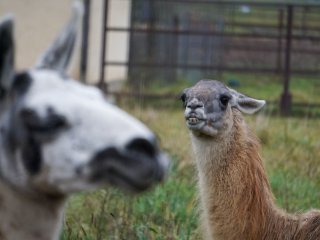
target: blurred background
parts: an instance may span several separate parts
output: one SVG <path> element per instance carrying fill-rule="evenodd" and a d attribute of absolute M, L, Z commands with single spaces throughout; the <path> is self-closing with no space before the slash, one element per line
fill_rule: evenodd
<path fill-rule="evenodd" d="M 273 105 L 283 114 L 305 112 L 306 108 L 319 107 L 319 102 L 313 96 L 319 89 L 316 79 L 320 72 L 319 52 L 320 48 L 319 6 L 316 2 L 296 1 L 291 3 L 285 2 L 247 1 L 155 1 L 141 0 L 139 1 L 117 1 L 130 3 L 130 16 L 127 23 L 113 24 L 112 3 L 105 5 L 106 25 L 105 31 L 106 43 L 103 47 L 107 55 L 102 64 L 103 71 L 100 77 L 101 84 L 111 82 L 115 80 L 113 72 L 120 68 L 127 68 L 124 78 L 129 86 L 133 87 L 135 94 L 139 93 L 141 97 L 150 97 L 150 93 L 159 93 L 159 88 L 165 93 L 176 93 L 179 88 L 205 78 L 222 80 L 233 87 L 246 87 L 250 85 L 254 86 L 255 90 L 249 90 L 248 94 L 254 94 L 258 86 L 262 92 L 269 91 L 266 95 L 259 95 Z M 121 54 L 115 56 L 108 55 L 109 50 L 114 49 L 119 42 L 114 39 L 121 36 L 127 39 L 128 52 L 124 58 Z M 305 95 L 300 93 L 301 87 L 306 89 Z"/>
<path fill-rule="evenodd" d="M 68 207 L 62 239 L 201 239 L 198 218 L 196 176 L 188 133 L 184 126 L 183 111 L 179 95 L 184 88 L 191 86 L 201 79 L 212 79 L 221 80 L 230 87 L 255 98 L 267 100 L 267 105 L 258 115 L 245 117 L 250 126 L 260 138 L 267 171 L 277 203 L 288 211 L 298 212 L 312 208 L 320 208 L 320 25 L 320 1 L 297 0 L 293 1 L 240 1 L 190 0 L 83 0 L 86 7 L 83 23 L 82 39 L 79 43 L 79 52 L 71 72 L 73 77 L 88 84 L 97 85 L 120 106 L 143 121 L 157 133 L 163 147 L 173 159 L 171 172 L 166 183 L 141 196 L 129 196 L 113 189 L 103 190 L 88 194 L 80 194 L 72 198 Z M 49 44 L 69 17 L 72 0 L 0 0 L 0 16 L 10 12 L 16 16 L 17 55 L 16 64 L 19 69 L 31 67 L 39 55 Z"/>

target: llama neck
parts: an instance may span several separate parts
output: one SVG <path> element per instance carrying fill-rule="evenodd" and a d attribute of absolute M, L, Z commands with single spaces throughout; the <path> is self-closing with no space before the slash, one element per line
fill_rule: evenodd
<path fill-rule="evenodd" d="M 64 200 L 46 200 L 41 198 L 34 199 L 17 192 L 4 183 L 0 181 L 0 239 L 5 240 L 15 239 L 38 240 L 40 239 L 45 240 L 54 240 L 59 239 L 60 232 L 63 215 Z"/>
<path fill-rule="evenodd" d="M 201 199 L 203 223 L 207 234 L 207 239 L 263 239 L 264 234 L 263 231 L 270 225 L 271 219 L 287 219 L 286 214 L 275 207 L 274 201 L 259 153 L 259 145 L 255 137 L 251 134 L 240 115 L 235 115 L 234 123 L 230 135 L 221 139 L 216 139 L 210 140 L 192 135 L 192 142 L 197 164 Z"/>

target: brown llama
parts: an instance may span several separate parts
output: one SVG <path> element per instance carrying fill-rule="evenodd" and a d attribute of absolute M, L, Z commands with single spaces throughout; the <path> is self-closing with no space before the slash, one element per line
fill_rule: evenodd
<path fill-rule="evenodd" d="M 260 146 L 256 137 L 250 130 L 243 119 L 241 112 L 251 114 L 264 107 L 265 101 L 253 99 L 237 92 L 214 80 L 202 80 L 192 87 L 184 90 L 181 98 L 184 103 L 186 124 L 189 129 L 198 172 L 198 181 L 202 211 L 202 223 L 204 230 L 205 239 L 224 240 L 313 240 L 320 239 L 320 211 L 313 210 L 303 214 L 289 214 L 277 207 L 274 200 L 259 152 Z"/>

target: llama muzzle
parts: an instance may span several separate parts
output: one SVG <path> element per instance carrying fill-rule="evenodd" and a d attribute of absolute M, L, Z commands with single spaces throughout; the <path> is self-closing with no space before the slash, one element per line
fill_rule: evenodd
<path fill-rule="evenodd" d="M 140 138 L 132 140 L 124 149 L 118 149 L 114 147 L 108 147 L 97 153 L 91 161 L 90 165 L 92 168 L 92 172 L 90 180 L 95 183 L 100 182 L 102 183 L 107 182 L 113 185 L 125 188 L 132 192 L 140 192 L 148 189 L 155 184 L 164 180 L 166 171 L 167 171 L 169 164 L 169 158 L 163 153 L 159 151 L 156 142 Z"/>

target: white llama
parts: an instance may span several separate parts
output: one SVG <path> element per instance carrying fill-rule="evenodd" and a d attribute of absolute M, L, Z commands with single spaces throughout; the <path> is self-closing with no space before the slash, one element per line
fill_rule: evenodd
<path fill-rule="evenodd" d="M 81 5 L 77 5 L 69 23 L 50 47 L 40 59 L 35 68 L 17 73 L 14 68 L 14 54 L 13 21 L 9 16 L 0 22 L 0 186 L 0 239 L 5 240 L 51 240 L 59 238 L 64 206 L 68 196 L 75 192 L 111 185 L 134 192 L 140 192 L 162 180 L 168 164 L 168 158 L 159 150 L 153 133 L 140 122 L 105 100 L 103 94 L 96 88 L 83 85 L 69 78 L 65 73 L 70 61 L 82 16 Z"/>

